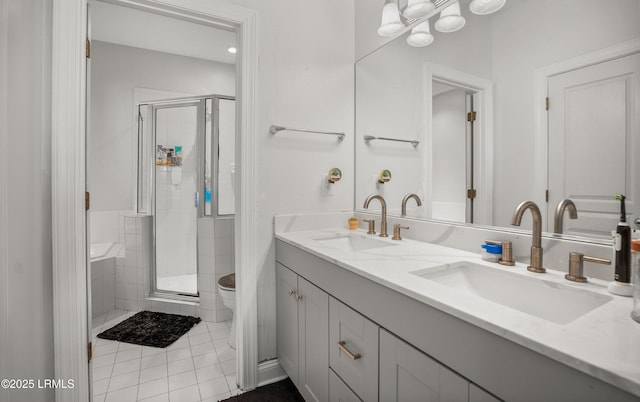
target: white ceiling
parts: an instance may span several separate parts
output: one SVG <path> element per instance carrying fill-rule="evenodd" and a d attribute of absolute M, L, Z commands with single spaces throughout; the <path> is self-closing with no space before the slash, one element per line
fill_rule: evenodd
<path fill-rule="evenodd" d="M 235 55 L 228 53 L 227 49 L 231 46 L 235 46 L 236 36 L 234 32 L 142 11 L 131 8 L 106 3 L 102 1 L 92 0 L 90 4 L 91 27 L 91 39 L 134 47 L 231 64 L 235 64 Z"/>

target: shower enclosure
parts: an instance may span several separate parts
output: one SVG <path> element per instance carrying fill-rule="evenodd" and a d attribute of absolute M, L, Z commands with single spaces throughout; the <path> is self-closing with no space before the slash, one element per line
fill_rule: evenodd
<path fill-rule="evenodd" d="M 151 276 L 149 295 L 167 298 L 193 299 L 198 297 L 198 220 L 234 214 L 235 136 L 235 97 L 213 95 L 207 96 L 164 100 L 144 103 L 137 106 L 138 120 L 138 164 L 137 213 L 152 215 L 152 251 L 151 266 L 148 271 Z"/>

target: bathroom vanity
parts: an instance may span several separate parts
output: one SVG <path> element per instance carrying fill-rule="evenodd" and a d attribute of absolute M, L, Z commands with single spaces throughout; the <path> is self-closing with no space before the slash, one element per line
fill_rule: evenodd
<path fill-rule="evenodd" d="M 396 400 L 515 401 L 519 400 L 606 401 L 637 400 L 640 396 L 640 327 L 629 318 L 630 300 L 607 294 L 606 282 L 596 280 L 580 285 L 568 284 L 559 271 L 538 274 L 527 272 L 525 266 L 505 267 L 482 261 L 477 253 L 411 240 L 395 241 L 344 229 L 276 231 L 277 330 L 279 362 L 307 400 L 388 401 Z"/>

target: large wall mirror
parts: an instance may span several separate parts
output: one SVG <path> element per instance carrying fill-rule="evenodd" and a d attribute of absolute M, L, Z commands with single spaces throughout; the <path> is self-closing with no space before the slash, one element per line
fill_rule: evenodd
<path fill-rule="evenodd" d="M 564 0 L 509 0 L 501 10 L 485 17 L 469 13 L 469 0 L 459 1 L 466 24 L 460 31 L 444 34 L 432 28 L 439 15 L 429 18 L 435 42 L 425 47 L 408 46 L 405 33 L 356 62 L 356 209 L 363 211 L 362 202 L 372 192 L 386 197 L 389 215 L 400 215 L 403 195 L 416 192 L 423 201 L 421 207 L 410 201 L 405 216 L 426 219 L 511 228 L 511 217 L 518 203 L 531 199 L 541 207 L 546 233 L 597 242 L 610 242 L 610 232 L 619 221 L 619 203 L 613 199 L 616 192 L 627 195 L 628 221 L 634 222 L 640 215 L 640 0 Z M 568 197 L 577 206 L 577 220 L 564 213 L 561 230 L 553 221 L 557 204 Z M 380 171 L 389 170 L 391 180 L 380 181 Z M 531 227 L 530 216 L 522 225 Z"/>

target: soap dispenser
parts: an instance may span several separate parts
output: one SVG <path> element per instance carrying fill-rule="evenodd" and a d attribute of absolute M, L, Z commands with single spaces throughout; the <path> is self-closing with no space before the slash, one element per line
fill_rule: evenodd
<path fill-rule="evenodd" d="M 633 293 L 633 286 L 631 283 L 631 229 L 626 220 L 625 195 L 619 194 L 614 197 L 620 201 L 620 221 L 617 226 L 614 236 L 615 262 L 615 280 L 609 284 L 608 289 L 610 293 L 622 296 L 632 297 Z"/>

